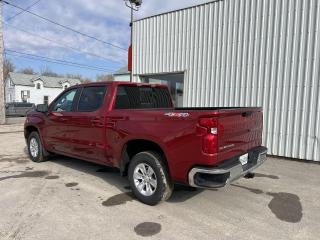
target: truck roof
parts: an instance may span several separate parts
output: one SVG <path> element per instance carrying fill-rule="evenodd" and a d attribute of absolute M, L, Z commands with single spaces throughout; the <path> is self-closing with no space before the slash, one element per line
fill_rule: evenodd
<path fill-rule="evenodd" d="M 155 84 L 143 83 L 131 82 L 113 81 L 104 81 L 102 82 L 94 82 L 81 84 L 75 85 L 71 88 L 85 87 L 90 86 L 99 86 L 103 85 L 114 86 L 118 86 L 122 85 L 129 86 L 145 86 L 162 87 L 166 87 L 167 89 L 167 85 L 161 84 Z"/>

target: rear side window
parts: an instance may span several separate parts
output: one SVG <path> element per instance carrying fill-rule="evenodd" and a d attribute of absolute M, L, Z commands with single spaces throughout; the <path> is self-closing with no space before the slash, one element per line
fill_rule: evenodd
<path fill-rule="evenodd" d="M 107 88 L 105 87 L 107 86 L 100 86 L 96 87 L 85 87 L 82 92 L 79 100 L 78 109 L 79 112 L 92 112 L 97 110 L 102 106 Z"/>
<path fill-rule="evenodd" d="M 128 86 L 120 86 L 117 91 L 116 104 L 115 109 L 137 109 L 160 108 L 172 108 L 171 98 L 170 94 L 166 88 L 161 88 Z"/>

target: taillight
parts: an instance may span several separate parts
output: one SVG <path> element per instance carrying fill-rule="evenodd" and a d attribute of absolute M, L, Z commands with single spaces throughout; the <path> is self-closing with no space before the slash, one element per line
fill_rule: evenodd
<path fill-rule="evenodd" d="M 202 149 L 204 153 L 209 154 L 213 154 L 217 152 L 218 146 L 218 123 L 216 119 L 214 118 L 208 117 L 204 117 L 199 119 L 199 125 L 204 128 L 206 129 L 206 134 L 204 134 L 202 141 Z"/>
<path fill-rule="evenodd" d="M 218 134 L 218 130 L 217 128 L 218 124 L 216 119 L 212 118 L 208 118 L 207 117 L 203 118 L 200 118 L 199 121 L 199 125 L 203 127 L 207 128 L 208 132 L 214 135 L 217 135 Z"/>

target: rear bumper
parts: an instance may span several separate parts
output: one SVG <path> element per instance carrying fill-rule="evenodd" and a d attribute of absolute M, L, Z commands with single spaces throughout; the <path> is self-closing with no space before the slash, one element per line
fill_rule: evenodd
<path fill-rule="evenodd" d="M 192 168 L 189 172 L 188 177 L 189 185 L 194 187 L 207 188 L 220 188 L 244 176 L 258 167 L 266 160 L 267 148 L 263 147 L 256 147 L 258 148 L 251 149 L 248 153 L 248 164 L 242 165 L 238 157 L 232 158 L 213 168 L 197 167 Z"/>

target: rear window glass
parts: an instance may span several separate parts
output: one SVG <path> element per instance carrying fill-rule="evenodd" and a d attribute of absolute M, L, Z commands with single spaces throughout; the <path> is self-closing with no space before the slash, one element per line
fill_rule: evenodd
<path fill-rule="evenodd" d="M 172 108 L 171 98 L 170 94 L 166 88 L 161 88 L 128 86 L 120 86 L 117 91 L 116 104 L 115 109 L 137 109 L 160 108 Z"/>
<path fill-rule="evenodd" d="M 90 112 L 98 110 L 101 106 L 102 106 L 106 91 L 106 86 L 101 86 L 97 87 L 88 87 L 84 88 L 81 94 L 81 95 L 78 106 L 78 111 L 81 112 Z"/>

